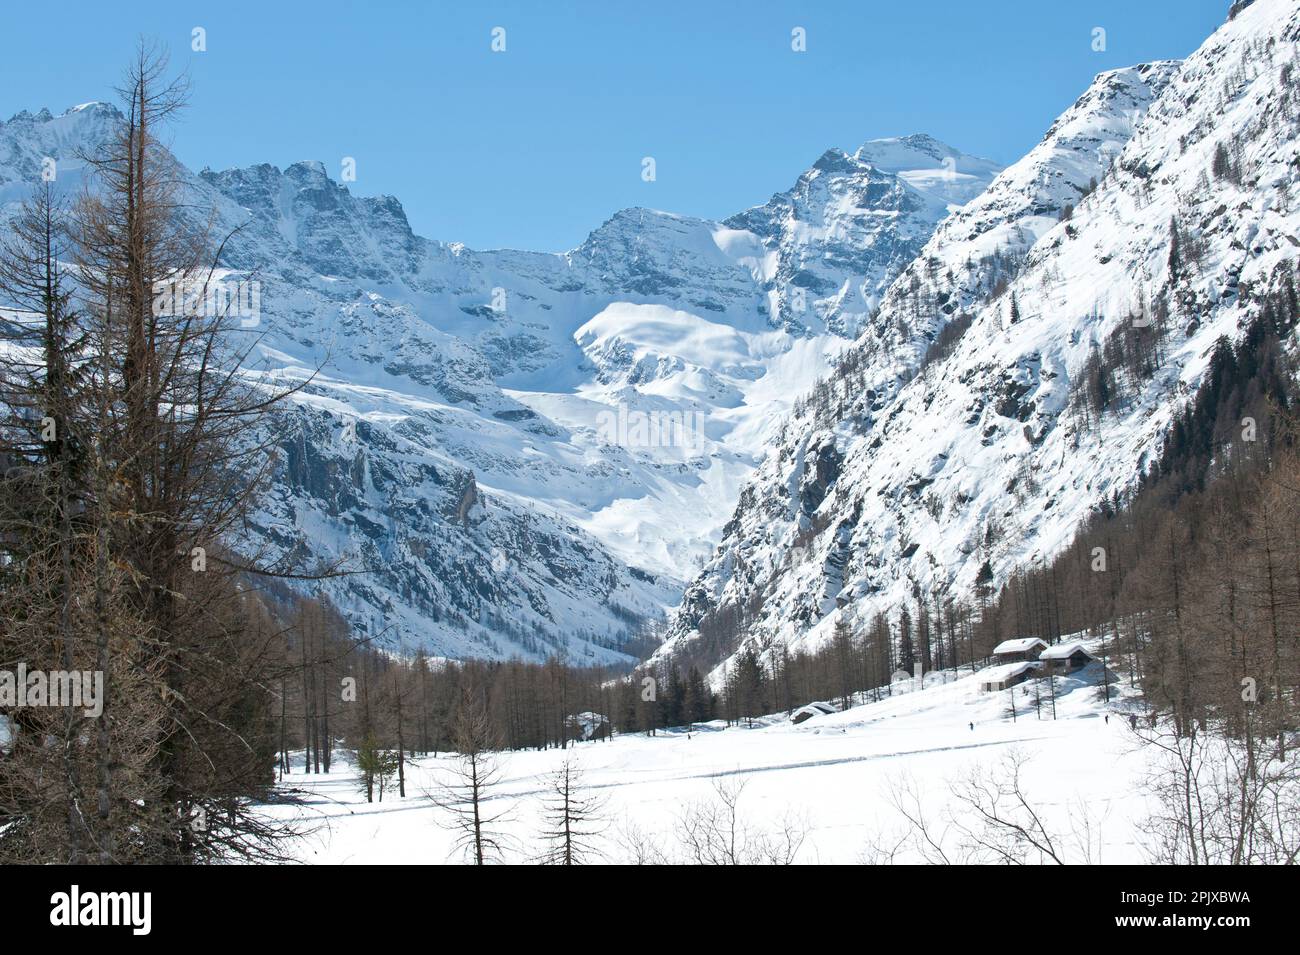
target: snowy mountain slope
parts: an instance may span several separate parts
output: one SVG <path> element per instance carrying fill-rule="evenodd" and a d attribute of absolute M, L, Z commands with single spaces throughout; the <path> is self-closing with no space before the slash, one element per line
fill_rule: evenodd
<path fill-rule="evenodd" d="M 56 181 L 71 193 L 83 180 L 84 166 L 79 150 L 87 145 L 105 141 L 111 135 L 120 113 L 99 103 L 86 103 L 69 109 L 61 115 L 54 117 L 47 108 L 34 113 L 22 111 L 0 125 L 0 206 L 21 200 L 28 192 L 31 184 L 53 175 Z M 51 167 L 47 160 L 55 160 Z"/>
<path fill-rule="evenodd" d="M 860 338 L 843 370 L 790 421 L 780 445 L 746 487 L 715 557 L 688 590 L 662 653 L 705 652 L 715 664 L 739 631 L 760 643 L 818 644 L 841 614 L 892 614 L 918 594 L 967 596 L 985 558 L 1001 582 L 1012 568 L 1056 553 L 1095 504 L 1133 484 L 1178 409 L 1197 386 L 1216 338 L 1234 335 L 1259 307 L 1259 294 L 1295 271 L 1297 251 L 1297 97 L 1300 8 L 1284 0 L 1258 0 L 1221 27 L 1174 75 L 1167 64 L 1102 76 L 1032 154 L 1006 171 L 987 193 L 943 223 L 914 267 L 889 290 L 878 321 Z M 1093 350 L 1135 323 L 1165 326 L 1163 360 L 1150 379 L 1128 382 L 1132 395 L 1090 425 L 1072 400 L 1077 377 Z M 1086 163 L 1096 150 L 1060 148 L 1056 140 L 1093 129 L 1115 142 L 1132 133 L 1092 193 L 1078 199 L 1071 219 L 1053 224 L 1038 212 L 1041 183 L 1062 183 L 1061 199 L 1093 175 Z M 953 265 L 977 254 L 982 237 L 1031 216 L 1033 243 L 1013 267 L 994 270 L 1010 285 L 998 295 L 986 272 L 965 285 Z M 955 295 L 971 321 L 966 332 L 916 375 L 931 330 L 944 326 L 944 306 Z M 1171 219 L 1196 251 L 1193 266 L 1170 275 Z M 1137 81 L 1158 94 L 1134 129 L 1119 116 L 1146 98 Z M 1232 157 L 1240 176 L 1218 177 L 1211 170 L 1220 145 Z"/>
<path fill-rule="evenodd" d="M 999 170 L 995 164 L 957 152 L 926 135 L 870 141 L 852 155 L 838 149 L 827 150 L 788 192 L 775 194 L 767 203 L 727 219 L 725 225 L 759 236 L 776 267 L 763 276 L 772 314 L 783 327 L 803 332 L 824 330 L 852 338 L 861 331 L 895 276 L 912 260 L 953 205 L 979 195 Z"/>
<path fill-rule="evenodd" d="M 301 378 L 319 369 L 311 387 L 276 425 L 280 448 L 275 488 L 255 527 L 260 544 L 326 559 L 346 555 L 365 572 L 322 585 L 357 625 L 370 630 L 392 624 L 395 635 L 449 656 L 544 656 L 565 646 L 582 659 L 609 660 L 635 620 L 667 608 L 718 536 L 742 482 L 759 459 L 773 425 L 848 342 L 833 329 L 786 326 L 771 312 L 782 260 L 796 254 L 821 261 L 824 280 L 847 286 L 869 273 L 879 286 L 907 262 L 905 253 L 855 257 L 854 241 L 825 223 L 883 213 L 870 235 L 883 249 L 901 229 L 918 246 L 948 207 L 899 176 L 924 180 L 928 161 L 952 155 L 967 191 L 986 181 L 997 168 L 927 139 L 923 149 L 897 149 L 888 157 L 901 176 L 855 163 L 843 173 L 817 173 L 825 211 L 815 195 L 800 197 L 796 216 L 765 232 L 640 208 L 619 211 L 570 253 L 480 252 L 415 236 L 396 198 L 356 196 L 314 162 L 179 175 L 200 210 L 215 209 L 214 236 L 234 232 L 224 252 L 229 282 L 257 282 L 260 312 L 243 332 L 256 342 L 257 372 L 275 378 Z M 103 141 L 120 117 L 112 107 L 92 103 L 60 116 L 23 114 L 0 126 L 0 194 L 11 204 L 39 177 L 45 155 L 57 157 L 61 189 L 79 187 L 75 152 Z M 917 213 L 896 224 L 890 207 L 902 195 Z M 818 229 L 803 229 L 797 216 L 816 219 Z"/>
<path fill-rule="evenodd" d="M 1181 66 L 1181 61 L 1159 61 L 1100 73 L 1081 97 L 1055 121 L 1040 143 L 1024 157 L 997 176 L 987 190 L 957 210 L 938 227 L 918 257 L 907 268 L 904 281 L 893 283 L 887 296 L 889 311 L 901 311 L 919 288 L 927 285 L 932 307 L 948 317 L 971 306 L 989 293 L 998 277 L 1012 274 L 1030 248 L 1060 220 L 1062 213 L 1082 200 L 1119 154 L 1152 101 L 1160 95 Z"/>
<path fill-rule="evenodd" d="M 865 142 L 854 154 L 854 159 L 867 162 L 877 169 L 897 175 L 917 191 L 956 207 L 967 203 L 983 193 L 990 183 L 1002 170 L 998 164 L 962 153 L 926 134 L 915 134 L 907 137 L 878 139 Z"/>

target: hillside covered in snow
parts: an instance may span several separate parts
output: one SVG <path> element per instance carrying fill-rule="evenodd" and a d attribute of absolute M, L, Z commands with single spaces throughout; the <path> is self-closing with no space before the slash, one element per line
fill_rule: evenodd
<path fill-rule="evenodd" d="M 213 237 L 229 236 L 221 257 L 226 283 L 258 288 L 257 315 L 239 321 L 254 353 L 249 372 L 277 382 L 313 380 L 275 424 L 279 458 L 272 492 L 256 518 L 248 546 L 362 571 L 324 583 L 325 590 L 364 633 L 390 628 L 393 636 L 447 656 L 571 655 L 575 662 L 609 662 L 640 620 L 662 614 L 717 540 L 741 484 L 761 458 L 773 427 L 861 327 L 882 290 L 913 257 L 951 207 L 982 191 L 999 168 L 923 136 L 868 142 L 853 155 L 831 151 L 770 202 L 720 223 L 641 208 L 620 210 L 569 253 L 475 250 L 414 235 L 396 198 L 356 196 L 317 162 L 177 174 L 196 216 L 214 210 Z M 111 135 L 121 117 L 112 106 L 91 102 L 60 115 L 21 113 L 0 126 L 0 203 L 11 212 L 51 162 L 66 196 L 83 185 L 83 155 Z"/>
<path fill-rule="evenodd" d="M 717 552 L 688 589 L 660 658 L 685 656 L 715 667 L 745 644 L 755 648 L 824 646 L 837 621 L 895 615 L 910 602 L 969 598 L 986 563 L 996 588 L 1014 570 L 1054 557 L 1095 507 L 1132 489 L 1203 376 L 1217 339 L 1233 339 L 1296 268 L 1299 240 L 1300 7 L 1284 0 L 1243 4 L 1189 59 L 1103 73 L 1025 158 L 1005 170 L 986 191 L 944 221 L 883 297 L 881 309 L 831 374 L 786 422 L 774 451 L 744 488 Z"/>

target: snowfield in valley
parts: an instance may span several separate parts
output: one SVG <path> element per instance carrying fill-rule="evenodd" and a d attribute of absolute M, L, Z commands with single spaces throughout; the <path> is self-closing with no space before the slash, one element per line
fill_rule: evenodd
<path fill-rule="evenodd" d="M 1040 714 L 1035 714 L 1032 684 L 1015 687 L 1017 719 L 1009 717 L 1009 692 L 981 693 L 978 684 L 990 671 L 927 674 L 924 689 L 901 683 L 893 696 L 793 725 L 783 716 L 768 717 L 749 727 L 716 721 L 693 728 L 578 743 L 570 750 L 508 752 L 498 757 L 502 780 L 484 805 L 488 814 L 509 807 L 509 822 L 501 827 L 512 845 L 505 861 L 524 862 L 540 853 L 541 809 L 547 777 L 567 755 L 575 757 L 584 772 L 584 786 L 602 795 L 606 833 L 602 841 L 608 861 L 630 861 L 625 833 L 637 828 L 668 844 L 677 819 L 694 803 L 713 800 L 715 782 L 744 782 L 740 805 L 745 826 L 772 832 L 791 819 L 807 830 L 798 858 L 800 863 L 857 863 L 873 841 L 895 844 L 905 828 L 890 794 L 901 787 L 916 789 L 936 830 L 948 828 L 949 851 L 957 851 L 957 835 L 945 820 L 953 805 L 950 788 L 976 771 L 997 772 L 1009 756 L 1024 755 L 1023 789 L 1048 826 L 1079 862 L 1076 837 L 1091 825 L 1094 863 L 1142 863 L 1135 828 L 1145 813 L 1138 787 L 1147 763 L 1129 729 L 1129 690 L 1114 666 L 1109 707 L 1100 698 L 1100 663 L 1075 673 L 1057 678 L 1056 719 L 1044 687 Z M 281 787 L 302 792 L 302 806 L 268 808 L 267 812 L 294 817 L 311 830 L 296 844 L 295 855 L 304 862 L 350 864 L 432 864 L 464 862 L 454 848 L 454 834 L 443 825 L 449 816 L 428 798 L 451 773 L 455 755 L 417 759 L 407 770 L 407 798 L 386 792 L 383 803 L 367 804 L 352 767 L 340 761 L 329 775 L 302 775 L 299 763 Z M 918 861 L 906 848 L 895 861 Z"/>

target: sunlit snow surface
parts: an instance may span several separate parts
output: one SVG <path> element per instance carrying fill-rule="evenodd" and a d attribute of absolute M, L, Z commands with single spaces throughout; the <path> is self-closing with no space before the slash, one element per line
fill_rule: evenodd
<path fill-rule="evenodd" d="M 747 826 L 773 829 L 789 816 L 807 827 L 807 840 L 798 861 L 810 863 L 857 863 L 872 839 L 899 835 L 905 827 L 889 801 L 891 788 L 915 784 L 939 829 L 953 804 L 948 787 L 978 769 L 993 772 L 1010 753 L 1028 756 L 1022 775 L 1023 787 L 1049 828 L 1070 840 L 1085 818 L 1101 826 L 1099 862 L 1141 862 L 1134 826 L 1146 812 L 1136 788 L 1146 762 L 1127 725 L 1131 699 L 1122 681 L 1112 685 L 1110 707 L 1099 700 L 1100 663 L 1057 680 L 1056 720 L 1044 690 L 1041 715 L 1034 714 L 1032 688 L 1016 688 L 1017 720 L 1009 718 L 1007 692 L 979 693 L 980 674 L 930 674 L 923 689 L 900 685 L 895 696 L 792 726 L 782 717 L 769 717 L 751 729 L 717 722 L 695 728 L 578 744 L 569 752 L 581 762 L 586 784 L 605 798 L 608 829 L 603 849 L 611 861 L 626 859 L 618 837 L 629 824 L 670 840 L 675 820 L 693 801 L 708 800 L 719 775 L 746 781 L 740 808 Z M 283 785 L 305 791 L 305 805 L 295 810 L 276 808 L 273 815 L 294 817 L 314 830 L 297 842 L 297 857 L 311 863 L 439 863 L 464 861 L 453 849 L 445 811 L 433 805 L 424 791 L 436 792 L 455 757 L 423 758 L 408 770 L 407 799 L 386 795 L 384 803 L 366 804 L 350 767 L 338 766 L 330 776 L 290 774 Z M 502 781 L 490 802 L 493 813 L 509 805 L 512 819 L 505 829 L 513 844 L 506 861 L 524 862 L 540 851 L 538 814 L 544 778 L 568 753 L 552 750 L 507 753 L 501 757 Z"/>

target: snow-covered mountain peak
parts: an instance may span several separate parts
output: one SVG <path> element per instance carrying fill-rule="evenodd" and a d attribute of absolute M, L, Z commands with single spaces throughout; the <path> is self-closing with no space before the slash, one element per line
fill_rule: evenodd
<path fill-rule="evenodd" d="M 869 140 L 856 150 L 853 157 L 881 170 L 897 175 L 909 185 L 926 195 L 939 199 L 947 206 L 959 206 L 981 194 L 1003 167 L 994 161 L 966 154 L 924 133 L 906 136 Z"/>
<path fill-rule="evenodd" d="M 34 113 L 28 110 L 22 110 L 10 117 L 8 121 L 0 122 L 0 128 L 13 124 L 29 126 L 55 123 L 64 130 L 77 124 L 99 120 L 120 120 L 122 115 L 119 109 L 112 104 L 98 101 L 89 101 L 68 108 L 61 114 L 53 114 L 47 107 L 43 107 Z"/>
<path fill-rule="evenodd" d="M 54 118 L 49 108 L 43 107 L 35 113 L 27 110 L 22 110 L 10 117 L 7 123 L 0 121 L 0 127 L 16 124 L 26 126 L 48 123 Z"/>
<path fill-rule="evenodd" d="M 1085 92 L 1050 126 L 1043 139 L 1021 159 L 998 174 L 986 190 L 940 222 L 922 250 L 885 294 L 880 320 L 868 329 L 863 347 L 903 354 L 902 366 L 882 368 L 882 382 L 917 361 L 944 321 L 972 307 L 1009 279 L 1031 247 L 1092 190 L 1127 143 L 1145 113 L 1181 68 L 1180 61 L 1160 61 L 1098 74 Z"/>
<path fill-rule="evenodd" d="M 800 178 L 801 183 L 814 179 L 821 175 L 869 175 L 870 169 L 868 163 L 860 161 L 839 147 L 831 147 L 824 152 Z"/>
<path fill-rule="evenodd" d="M 879 311 L 829 381 L 810 394 L 744 490 L 717 552 L 686 592 L 662 655 L 684 654 L 709 665 L 725 660 L 743 640 L 761 647 L 819 645 L 844 616 L 895 615 L 912 601 L 967 597 L 985 561 L 999 583 L 1018 566 L 1056 554 L 1096 504 L 1133 486 L 1187 397 L 1196 391 L 1218 336 L 1234 337 L 1261 307 L 1259 294 L 1296 275 L 1300 212 L 1295 201 L 1300 152 L 1295 103 L 1300 100 L 1300 7 L 1290 0 L 1257 0 L 1225 24 L 1184 63 L 1164 61 L 1100 74 L 1027 156 L 1003 172 L 985 192 L 944 220 L 885 295 Z M 1125 335 L 1133 316 L 1158 316 L 1165 338 L 1151 369 L 1122 379 L 1125 397 L 1097 413 L 1082 410 L 1090 361 Z M 1170 250 L 1190 243 L 1195 265 Z"/>
<path fill-rule="evenodd" d="M 0 125 L 0 204 L 10 202 L 21 194 L 25 184 L 51 177 L 58 188 L 70 193 L 80 184 L 83 164 L 81 154 L 106 141 L 122 118 L 121 112 L 111 104 L 88 102 L 71 108 L 56 116 L 45 107 L 35 112 L 22 110 Z"/>
<path fill-rule="evenodd" d="M 821 376 L 867 320 L 874 301 L 947 213 L 948 203 L 905 181 L 922 159 L 895 172 L 835 148 L 766 205 L 723 222 L 640 207 L 618 210 L 570 253 L 479 251 L 416 236 L 397 198 L 357 196 L 318 161 L 178 174 L 199 209 L 215 209 L 214 231 L 230 236 L 222 264 L 260 283 L 259 354 L 270 372 L 300 377 L 324 361 L 320 375 L 275 424 L 283 460 L 271 496 L 253 531 L 273 549 L 353 555 L 368 571 L 324 586 L 345 613 L 366 630 L 383 621 L 405 637 L 446 655 L 545 655 L 562 648 L 591 659 L 612 659 L 638 618 L 663 610 L 720 534 L 739 491 L 797 396 Z M 62 117 L 28 117 L 0 128 L 0 188 L 6 206 L 29 190 L 45 154 L 73 155 L 105 141 L 121 117 L 111 107 L 89 106 Z"/>
<path fill-rule="evenodd" d="M 966 160 L 964 171 L 956 172 L 923 151 L 947 149 L 925 136 L 909 146 L 906 140 L 883 140 L 852 155 L 839 148 L 829 149 L 784 192 L 774 194 L 768 202 L 725 220 L 727 226 L 757 235 L 775 263 L 764 283 L 773 324 L 798 334 L 828 333 L 853 338 L 864 328 L 892 280 L 914 258 L 956 198 L 963 200 L 983 189 L 1000 167 L 986 160 Z"/>
<path fill-rule="evenodd" d="M 1081 151 L 1091 148 L 1103 150 L 1106 163 L 1113 159 L 1118 150 L 1112 145 L 1116 142 L 1126 142 L 1133 129 L 1145 114 L 1147 108 L 1164 90 L 1183 65 L 1180 60 L 1162 60 L 1099 73 L 1082 96 L 1054 123 L 1044 138 L 1058 150 L 1073 149 Z"/>

